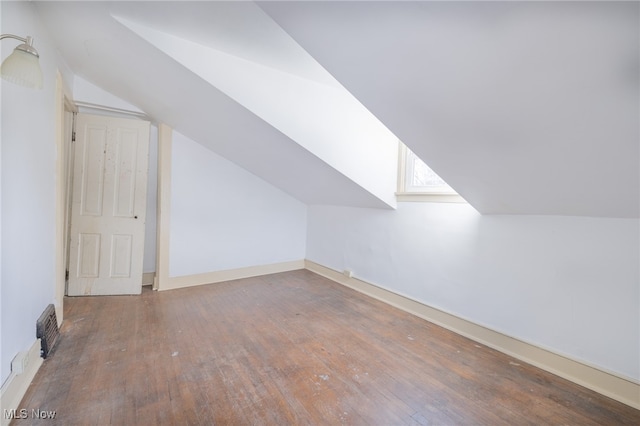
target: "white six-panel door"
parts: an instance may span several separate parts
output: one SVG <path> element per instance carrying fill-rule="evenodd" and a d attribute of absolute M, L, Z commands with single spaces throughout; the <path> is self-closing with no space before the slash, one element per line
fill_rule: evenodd
<path fill-rule="evenodd" d="M 142 283 L 149 139 L 149 122 L 144 121 L 83 114 L 77 114 L 75 152 L 68 292 L 68 296 L 97 295 L 141 294 Z"/>

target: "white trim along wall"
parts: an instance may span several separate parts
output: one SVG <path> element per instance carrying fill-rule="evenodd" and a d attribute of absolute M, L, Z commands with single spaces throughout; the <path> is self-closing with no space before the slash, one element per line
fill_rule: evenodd
<path fill-rule="evenodd" d="M 6 413 L 12 410 L 18 410 L 20 403 L 36 374 L 43 362 L 43 360 L 40 355 L 41 346 L 40 339 L 36 339 L 27 351 L 18 353 L 14 359 L 12 366 L 12 371 L 0 390 L 0 426 L 9 425 L 11 419 Z M 20 365 L 14 365 L 19 363 Z"/>
<path fill-rule="evenodd" d="M 170 290 L 206 284 L 210 284 L 264 275 L 302 269 L 305 268 L 305 260 L 296 260 L 294 261 L 285 262 L 263 265 L 251 266 L 240 268 L 210 272 L 206 273 L 189 275 L 185 276 L 171 277 L 167 280 L 164 287 L 158 290 Z"/>
<path fill-rule="evenodd" d="M 305 268 L 338 283 L 438 325 L 482 344 L 583 386 L 635 408 L 640 409 L 640 383 L 600 369 L 521 340 L 479 325 L 467 320 L 417 301 L 409 297 L 354 277 L 349 277 L 343 273 L 305 259 Z"/>
<path fill-rule="evenodd" d="M 158 168 L 157 272 L 154 289 L 166 290 L 304 268 L 304 256 L 306 240 L 306 205 L 161 123 L 159 127 Z"/>
<path fill-rule="evenodd" d="M 599 380 L 588 386 L 607 394 L 620 395 L 620 400 L 635 406 L 640 405 L 640 364 L 640 311 L 639 298 L 640 220 L 633 219 L 544 216 L 480 215 L 470 205 L 453 203 L 399 203 L 397 210 L 362 209 L 340 206 L 309 206 L 306 259 L 337 271 L 348 271 L 362 281 L 385 288 L 392 292 L 498 333 L 606 373 L 604 377 L 618 377 L 629 392 L 613 390 Z M 571 368 L 550 366 L 548 370 L 582 383 L 594 382 Z"/>
<path fill-rule="evenodd" d="M 333 281 L 469 338 L 477 342 L 593 390 L 635 408 L 640 409 L 640 384 L 628 379 L 534 345 L 474 323 L 417 301 L 411 298 L 334 270 L 309 260 L 303 260 L 271 265 L 259 266 L 181 277 L 171 278 L 166 284 L 166 290 L 213 283 L 299 269 L 307 269 Z M 13 372 L 1 389 L 2 409 L 16 409 L 43 361 L 40 357 L 40 341 L 36 340 L 28 352 L 25 371 L 19 375 Z M 3 418 L 1 426 L 9 423 Z"/>

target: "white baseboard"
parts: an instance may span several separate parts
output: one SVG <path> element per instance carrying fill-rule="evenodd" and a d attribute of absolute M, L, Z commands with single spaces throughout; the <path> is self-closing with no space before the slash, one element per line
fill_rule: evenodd
<path fill-rule="evenodd" d="M 640 409 L 640 383 L 597 368 L 482 326 L 378 286 L 344 274 L 311 261 L 305 259 L 305 268 L 338 283 L 443 327 L 492 348 L 590 389 L 637 409 Z"/>
<path fill-rule="evenodd" d="M 6 410 L 19 410 L 19 405 L 33 379 L 43 362 L 43 360 L 40 356 L 41 344 L 39 339 L 36 340 L 29 349 L 27 353 L 26 369 L 19 375 L 12 371 L 0 390 L 0 425 L 3 426 L 9 425 L 11 419 L 5 416 Z"/>
<path fill-rule="evenodd" d="M 146 273 L 143 273 L 142 278 L 142 286 L 149 286 L 149 285 L 153 286 L 154 284 L 155 276 L 155 272 L 150 272 Z"/>
<path fill-rule="evenodd" d="M 165 283 L 160 283 L 158 290 L 162 291 L 200 285 L 209 284 L 264 275 L 302 269 L 306 268 L 304 259 L 295 261 L 283 262 L 279 263 L 264 265 L 253 266 L 235 269 L 225 270 L 193 275 L 174 277 L 169 277 Z"/>

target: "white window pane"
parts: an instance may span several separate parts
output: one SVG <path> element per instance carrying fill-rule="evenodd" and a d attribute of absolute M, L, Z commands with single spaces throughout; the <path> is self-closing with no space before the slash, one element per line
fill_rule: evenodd
<path fill-rule="evenodd" d="M 447 184 L 445 182 L 423 162 L 418 158 L 413 155 L 414 159 L 413 173 L 411 185 L 414 186 L 442 186 Z"/>
<path fill-rule="evenodd" d="M 406 178 L 406 186 L 405 191 L 410 192 L 448 193 L 452 193 L 455 194 L 455 191 L 441 178 L 410 150 L 407 147 Z"/>

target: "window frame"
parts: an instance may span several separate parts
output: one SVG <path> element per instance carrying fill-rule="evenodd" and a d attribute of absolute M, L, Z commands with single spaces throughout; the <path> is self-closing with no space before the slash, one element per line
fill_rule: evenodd
<path fill-rule="evenodd" d="M 411 186 L 407 184 L 409 175 L 413 170 L 413 164 L 409 164 L 410 156 L 410 150 L 406 145 L 399 141 L 398 146 L 398 186 L 395 199 L 399 202 L 429 202 L 452 203 L 466 203 L 466 201 L 449 186 L 433 187 L 433 190 L 429 190 L 428 187 L 421 187 Z"/>

